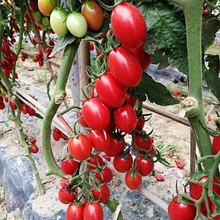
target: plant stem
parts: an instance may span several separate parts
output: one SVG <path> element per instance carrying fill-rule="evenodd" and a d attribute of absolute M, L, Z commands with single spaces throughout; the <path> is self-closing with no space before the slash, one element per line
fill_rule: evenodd
<path fill-rule="evenodd" d="M 77 39 L 74 43 L 67 45 L 64 52 L 63 57 L 61 61 L 61 65 L 58 78 L 57 79 L 55 91 L 54 95 L 50 101 L 43 119 L 41 129 L 41 140 L 43 151 L 44 156 L 47 164 L 47 169 L 48 167 L 46 174 L 49 175 L 53 174 L 62 177 L 65 175 L 61 169 L 56 162 L 56 161 L 53 154 L 51 146 L 51 125 L 54 117 L 60 105 L 64 99 L 65 97 L 65 89 L 72 63 L 78 48 L 79 42 Z M 54 101 L 56 96 L 59 101 L 59 102 Z"/>
<path fill-rule="evenodd" d="M 195 98 L 198 102 L 199 107 L 199 111 L 197 115 L 193 117 L 188 118 L 194 134 L 196 141 L 201 157 L 212 154 L 211 145 L 211 141 L 209 135 L 205 129 L 203 128 L 202 124 L 205 124 L 205 120 L 202 96 L 202 48 L 201 44 L 202 36 L 202 13 L 204 0 L 187 0 L 182 2 L 182 6 L 185 17 L 186 24 L 187 44 L 188 57 L 189 79 L 189 96 Z M 205 170 L 207 170 L 213 165 L 213 160 L 208 157 L 204 164 Z"/>

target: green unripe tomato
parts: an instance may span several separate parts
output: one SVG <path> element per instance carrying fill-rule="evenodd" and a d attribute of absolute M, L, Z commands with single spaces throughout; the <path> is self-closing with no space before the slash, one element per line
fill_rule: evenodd
<path fill-rule="evenodd" d="M 68 15 L 66 11 L 65 10 L 60 8 L 57 8 L 53 10 L 50 16 L 50 23 L 51 27 L 56 34 L 60 36 L 64 36 L 68 33 L 67 24 L 66 26 L 67 15 Z"/>
<path fill-rule="evenodd" d="M 67 27 L 73 36 L 80 38 L 84 36 L 86 33 L 88 28 L 86 20 L 82 14 L 78 12 L 72 12 L 72 13 L 68 15 L 66 23 L 67 25 Z"/>

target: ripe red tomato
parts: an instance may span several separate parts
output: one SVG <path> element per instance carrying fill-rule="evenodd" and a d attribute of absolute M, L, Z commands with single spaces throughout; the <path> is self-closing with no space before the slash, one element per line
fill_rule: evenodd
<path fill-rule="evenodd" d="M 87 169 L 91 170 L 93 169 L 97 169 L 95 168 L 100 167 L 104 165 L 105 164 L 102 158 L 98 155 L 94 155 L 91 159 L 86 162 L 88 162 Z"/>
<path fill-rule="evenodd" d="M 134 160 L 135 167 L 138 173 L 142 176 L 146 176 L 150 174 L 153 170 L 154 168 L 154 164 L 152 159 L 147 159 L 141 156 L 138 156 L 135 158 L 135 162 Z"/>
<path fill-rule="evenodd" d="M 95 173 L 96 177 L 99 181 L 101 183 L 106 183 L 110 182 L 113 178 L 113 174 L 111 169 L 110 168 L 106 166 L 101 172 L 99 172 Z"/>
<path fill-rule="evenodd" d="M 136 130 L 142 130 L 144 127 L 145 123 L 145 119 L 143 115 L 139 117 L 138 116 L 137 123 L 135 129 Z"/>
<path fill-rule="evenodd" d="M 123 157 L 119 156 L 114 157 L 113 161 L 113 165 L 115 169 L 119 172 L 123 173 L 129 171 L 131 169 L 133 161 L 132 155 L 130 154 L 128 154 L 124 156 Z"/>
<path fill-rule="evenodd" d="M 135 190 L 139 188 L 141 186 L 142 182 L 142 177 L 141 175 L 130 172 L 127 172 L 125 176 L 125 182 L 128 188 L 132 189 L 130 190 Z"/>
<path fill-rule="evenodd" d="M 87 136 L 83 134 L 81 134 L 77 137 L 76 137 L 69 139 L 68 144 L 68 149 L 71 156 L 75 159 L 81 161 L 88 159 L 92 151 L 92 146 Z"/>
<path fill-rule="evenodd" d="M 69 204 L 69 205 L 66 211 L 66 220 L 83 220 L 83 214 L 84 208 L 84 204 L 73 203 Z"/>
<path fill-rule="evenodd" d="M 112 157 L 116 156 L 121 154 L 123 150 L 125 145 L 125 141 L 123 137 L 124 136 L 122 136 L 118 134 L 116 137 L 114 136 L 111 137 L 110 148 L 106 151 L 105 152 L 106 155 Z"/>
<path fill-rule="evenodd" d="M 35 111 L 32 107 L 28 106 L 27 105 L 28 111 L 28 113 L 30 116 L 34 116 L 35 115 Z"/>
<path fill-rule="evenodd" d="M 109 71 L 120 84 L 126 87 L 134 87 L 138 85 L 142 78 L 142 68 L 140 63 L 136 57 L 127 49 L 123 47 L 117 47 L 109 53 L 108 60 L 108 69 Z"/>
<path fill-rule="evenodd" d="M 131 133 L 134 129 L 136 127 L 137 121 L 137 117 L 136 112 L 133 107 L 127 104 L 121 107 L 116 109 L 114 113 L 114 121 L 117 127 L 122 131 L 127 133 Z"/>
<path fill-rule="evenodd" d="M 112 74 L 108 73 L 106 73 L 104 74 L 96 80 L 95 87 L 98 94 L 99 99 L 106 105 L 110 107 L 116 108 L 121 106 L 125 100 L 125 90 L 115 79 Z"/>
<path fill-rule="evenodd" d="M 101 152 L 108 150 L 110 146 L 110 144 L 111 138 L 109 133 L 102 129 L 93 129 L 89 131 L 87 135 L 90 140 L 91 143 L 94 149 L 96 149 L 98 151 L 103 151 Z"/>
<path fill-rule="evenodd" d="M 220 150 L 220 136 L 217 136 L 213 138 L 212 146 L 213 154 L 216 155 Z"/>
<path fill-rule="evenodd" d="M 89 0 L 84 2 L 81 9 L 81 13 L 85 18 L 87 22 L 88 26 L 91 30 L 97 31 L 101 28 L 103 24 L 104 16 L 103 11 L 99 4 L 95 1 L 93 0 Z"/>
<path fill-rule="evenodd" d="M 61 188 L 58 193 L 58 198 L 60 202 L 64 204 L 68 204 L 74 201 L 76 197 L 76 192 L 70 192 L 65 189 L 66 188 Z"/>
<path fill-rule="evenodd" d="M 139 61 L 142 67 L 143 72 L 146 68 L 148 68 L 152 60 L 152 54 L 148 54 L 148 53 L 144 51 L 143 47 L 139 47 L 141 48 L 130 49 L 130 51 L 136 56 Z"/>
<path fill-rule="evenodd" d="M 38 146 L 34 144 L 32 144 L 30 148 L 31 152 L 35 154 L 37 154 L 39 150 Z"/>
<path fill-rule="evenodd" d="M 11 101 L 9 104 L 12 110 L 16 110 L 17 108 L 16 104 L 15 103 Z"/>
<path fill-rule="evenodd" d="M 72 159 L 68 159 L 66 160 L 62 160 L 61 163 L 61 168 L 65 174 L 69 174 L 71 175 L 78 169 L 79 165 L 79 163 Z"/>
<path fill-rule="evenodd" d="M 8 41 L 3 41 L 2 44 L 2 53 L 3 53 L 7 56 L 9 56 L 11 50 L 10 49 L 10 45 Z"/>
<path fill-rule="evenodd" d="M 171 201 L 169 204 L 168 209 L 168 214 L 171 220 L 194 220 L 194 219 L 196 215 L 196 207 L 194 205 L 190 204 L 185 204 L 177 201 L 178 199 L 178 197 L 176 195 Z"/>
<path fill-rule="evenodd" d="M 10 51 L 9 57 L 10 61 L 15 62 L 18 60 L 18 56 L 17 55 L 14 51 Z"/>
<path fill-rule="evenodd" d="M 91 203 L 87 202 L 84 208 L 83 217 L 83 219 L 88 220 L 102 220 L 104 219 L 104 215 L 102 205 L 101 207 L 100 203 Z"/>
<path fill-rule="evenodd" d="M 133 107 L 135 106 L 137 99 L 136 97 L 132 97 L 131 94 L 127 93 L 125 95 L 125 104 L 128 104 Z"/>
<path fill-rule="evenodd" d="M 89 126 L 90 127 L 94 129 L 103 129 L 109 124 L 110 120 L 110 112 L 107 106 L 103 104 L 101 100 L 97 98 L 90 98 L 85 101 L 83 105 L 82 110 L 83 117 L 85 121 Z"/>
<path fill-rule="evenodd" d="M 100 187 L 96 188 L 93 189 L 92 192 L 94 199 L 102 203 L 104 203 L 108 201 L 110 197 L 110 190 L 107 184 L 102 184 L 104 185 L 100 185 Z"/>
<path fill-rule="evenodd" d="M 143 152 L 148 153 L 148 151 L 150 151 L 152 147 L 153 141 L 153 140 L 150 136 L 146 135 L 142 135 L 142 133 L 135 133 L 134 138 L 134 142 L 132 146 L 134 150 L 138 152 L 142 152 L 143 154 Z"/>
<path fill-rule="evenodd" d="M 84 119 L 82 115 L 82 112 L 79 112 L 77 115 L 77 116 L 79 119 L 79 124 L 85 127 L 89 127 L 88 126 Z"/>
<path fill-rule="evenodd" d="M 123 2 L 115 7 L 112 12 L 111 16 L 111 20 L 112 28 L 114 34 L 121 44 L 128 48 L 136 48 L 140 47 L 144 44 L 147 34 L 147 28 L 146 24 L 145 19 L 139 10 L 132 4 L 127 2 Z"/>
<path fill-rule="evenodd" d="M 26 104 L 22 104 L 21 109 L 21 110 L 23 114 L 27 114 L 28 112 L 28 106 Z"/>

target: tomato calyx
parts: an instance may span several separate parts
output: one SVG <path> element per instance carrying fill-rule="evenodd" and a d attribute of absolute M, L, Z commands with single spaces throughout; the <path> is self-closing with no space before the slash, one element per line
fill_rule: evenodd
<path fill-rule="evenodd" d="M 118 5 L 124 1 L 122 0 L 116 0 L 114 1 L 114 5 L 108 5 L 104 3 L 102 2 L 104 1 L 98 0 L 97 1 L 102 7 L 103 8 L 106 10 L 111 11 Z"/>

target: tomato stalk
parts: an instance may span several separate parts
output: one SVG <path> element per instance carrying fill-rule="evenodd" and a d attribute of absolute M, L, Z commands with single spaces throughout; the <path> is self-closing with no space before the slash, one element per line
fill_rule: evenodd
<path fill-rule="evenodd" d="M 47 169 L 48 167 L 46 174 L 49 175 L 53 174 L 62 177 L 65 175 L 63 171 L 61 169 L 56 162 L 52 151 L 51 144 L 51 125 L 54 117 L 60 105 L 64 99 L 66 94 L 65 89 L 68 79 L 69 74 L 73 60 L 77 51 L 77 49 L 79 45 L 79 41 L 77 40 L 71 44 L 67 45 L 64 52 L 63 57 L 61 61 L 60 73 L 57 79 L 54 96 L 53 97 L 50 101 L 50 102 L 48 106 L 42 122 L 41 136 L 41 140 L 43 151 L 44 156 L 47 164 Z"/>
<path fill-rule="evenodd" d="M 189 95 L 183 103 L 183 108 L 185 108 L 185 115 L 188 119 L 195 137 L 196 141 L 201 157 L 208 155 L 212 155 L 211 142 L 210 137 L 208 133 L 204 128 L 205 122 L 204 110 L 202 100 L 202 47 L 201 43 L 202 38 L 201 34 L 202 28 L 202 15 L 203 5 L 204 1 L 198 0 L 185 0 L 187 1 L 179 0 L 173 0 L 174 2 L 179 3 L 183 10 L 185 17 L 186 26 L 187 42 L 188 61 L 189 77 Z M 214 160 L 207 158 L 203 163 L 205 170 L 209 170 L 212 166 Z"/>

